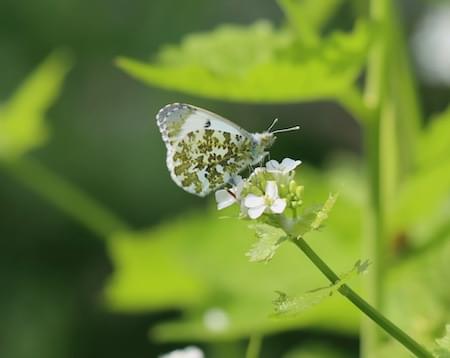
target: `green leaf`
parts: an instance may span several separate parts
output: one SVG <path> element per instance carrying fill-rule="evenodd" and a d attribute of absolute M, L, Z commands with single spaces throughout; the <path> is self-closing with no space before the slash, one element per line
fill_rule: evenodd
<path fill-rule="evenodd" d="M 298 45 L 293 34 L 285 30 L 275 30 L 268 21 L 259 21 L 250 26 L 224 25 L 210 32 L 186 36 L 179 46 L 170 46 L 162 49 L 154 63 L 147 63 L 123 57 L 118 59 L 117 64 L 124 71 L 145 83 L 167 89 L 210 98 L 248 102 L 278 102 L 282 103 L 336 97 L 348 90 L 359 74 L 364 63 L 368 49 L 370 34 L 368 26 L 360 21 L 351 33 L 335 32 L 321 42 L 317 47 L 306 49 Z"/>
<path fill-rule="evenodd" d="M 396 200 L 392 215 L 395 230 L 405 230 L 407 227 L 412 229 L 430 219 L 436 211 L 441 209 L 450 199 L 450 188 L 448 184 L 450 181 L 450 161 L 445 161 L 442 165 L 433 167 L 419 172 L 412 176 L 404 183 L 399 191 L 397 200 Z"/>
<path fill-rule="evenodd" d="M 436 344 L 439 346 L 434 351 L 435 356 L 438 358 L 449 358 L 450 356 L 450 324 L 446 324 L 446 331 L 443 337 L 439 339 L 436 339 Z"/>
<path fill-rule="evenodd" d="M 447 267 L 450 260 L 450 233 L 447 233 L 447 239 L 440 247 L 435 247 L 412 259 L 406 260 L 392 267 L 385 283 L 386 290 L 384 299 L 386 310 L 385 315 L 424 346 L 433 347 L 437 333 L 441 332 L 446 323 L 450 321 L 450 308 L 448 304 L 450 300 L 450 292 L 447 284 L 450 279 L 450 272 Z M 398 357 L 409 357 L 408 353 Z M 391 354 L 385 357 L 392 357 Z"/>
<path fill-rule="evenodd" d="M 369 261 L 362 262 L 358 260 L 350 271 L 344 274 L 340 278 L 340 280 L 331 285 L 306 292 L 300 296 L 290 297 L 286 294 L 280 291 L 277 291 L 279 297 L 274 302 L 275 317 L 290 317 L 305 313 L 304 311 L 320 303 L 325 299 L 335 294 L 341 286 L 347 283 L 358 274 L 365 273 L 369 265 Z"/>
<path fill-rule="evenodd" d="M 128 312 L 157 311 L 170 308 L 182 310 L 182 316 L 175 320 L 162 322 L 152 329 L 152 336 L 163 341 L 210 341 L 245 337 L 255 332 L 268 333 L 308 326 L 357 334 L 359 314 L 341 297 L 333 297 L 322 304 L 319 310 L 311 310 L 293 320 L 274 320 L 267 316 L 272 310 L 273 290 L 277 289 L 287 292 L 301 292 L 317 285 L 326 285 L 327 281 L 315 267 L 292 245 L 281 245 L 269 265 L 256 265 L 249 262 L 245 256 L 249 241 L 253 239 L 254 232 L 248 229 L 247 222 L 235 219 L 219 219 L 223 214 L 214 209 L 202 211 L 173 220 L 146 232 L 122 234 L 110 240 L 108 246 L 115 270 L 105 289 L 105 301 L 112 310 Z M 328 221 L 327 230 L 315 233 L 314 247 L 318 252 L 323 252 L 330 264 L 339 271 L 347 266 L 349 260 L 354 261 L 359 254 L 359 224 L 355 222 L 351 228 L 342 228 L 342 221 L 336 221 L 333 214 Z M 326 196 L 330 189 L 326 184 L 324 176 L 309 169 L 305 166 L 302 170 L 302 181 L 310 191 L 305 194 L 312 202 Z M 355 209 L 343 196 L 333 212 L 343 210 L 337 217 L 348 217 L 348 212 Z M 208 324 L 211 312 L 222 312 L 224 324 L 216 326 Z"/>
<path fill-rule="evenodd" d="M 291 24 L 298 33 L 300 40 L 305 44 L 316 44 L 320 39 L 320 31 L 342 2 L 342 0 L 279 0 L 278 2 L 283 11 Z"/>
<path fill-rule="evenodd" d="M 316 231 L 322 228 L 324 222 L 328 217 L 329 213 L 333 207 L 337 199 L 337 194 L 329 194 L 328 198 L 324 204 L 321 207 L 316 205 L 314 206 L 306 207 L 298 216 L 295 220 L 292 220 L 292 224 L 285 225 L 290 228 L 290 234 L 295 237 L 299 236 L 303 236 L 308 233 L 312 231 Z"/>
<path fill-rule="evenodd" d="M 450 160 L 450 145 L 447 139 L 450 135 L 450 106 L 446 111 L 434 117 L 421 135 L 419 142 L 419 148 L 417 160 L 418 165 L 416 169 L 401 186 L 398 191 L 398 196 L 394 203 L 391 214 L 387 217 L 391 219 L 393 233 L 402 232 L 409 229 L 411 236 L 424 231 L 430 232 L 437 231 L 435 227 L 442 219 L 435 219 L 441 216 L 448 216 L 448 204 L 450 200 Z M 445 227 L 445 222 L 440 225 Z"/>
<path fill-rule="evenodd" d="M 203 299 L 206 290 L 203 283 L 193 275 L 183 262 L 170 249 L 170 243 L 158 239 L 148 240 L 152 235 L 148 232 L 138 232 L 134 233 L 125 233 L 117 234 L 108 241 L 112 259 L 118 264 L 116 273 L 111 279 L 106 290 L 107 302 L 113 310 L 118 307 L 124 308 L 121 302 L 126 302 L 128 309 L 135 311 L 151 308 L 158 309 L 189 306 Z M 164 236 L 164 229 L 153 237 Z"/>
<path fill-rule="evenodd" d="M 320 229 L 323 225 L 323 223 L 328 217 L 328 215 L 335 204 L 336 201 L 338 196 L 337 194 L 330 194 L 328 198 L 322 207 L 316 214 L 316 216 L 314 220 L 311 224 L 311 228 L 312 230 L 316 230 Z"/>
<path fill-rule="evenodd" d="M 421 136 L 418 154 L 419 167 L 423 168 L 442 165 L 443 162 L 448 162 L 450 158 L 449 154 L 450 152 L 450 142 L 448 139 L 450 136 L 450 105 L 446 111 L 431 118 L 430 123 Z"/>
<path fill-rule="evenodd" d="M 246 254 L 250 262 L 268 262 L 272 259 L 280 245 L 287 239 L 284 232 L 280 229 L 279 229 L 267 224 L 263 224 L 259 223 L 252 226 L 251 228 L 255 230 L 256 236 L 258 240 Z"/>
<path fill-rule="evenodd" d="M 37 147 L 45 143 L 48 137 L 48 130 L 44 122 L 44 115 L 58 97 L 63 80 L 70 67 L 70 60 L 67 54 L 62 52 L 55 52 L 46 59 L 22 84 L 11 98 L 0 107 L 0 159 L 7 160 L 16 158 Z"/>

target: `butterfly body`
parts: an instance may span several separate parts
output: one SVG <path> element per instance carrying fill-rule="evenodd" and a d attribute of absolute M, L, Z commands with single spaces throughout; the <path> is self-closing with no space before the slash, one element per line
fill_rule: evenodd
<path fill-rule="evenodd" d="M 167 165 L 172 178 L 176 184 L 188 192 L 199 196 L 203 196 L 225 185 L 236 175 L 251 165 L 261 162 L 268 153 L 266 150 L 273 144 L 275 137 L 272 133 L 267 132 L 261 133 L 251 133 L 241 128 L 232 122 L 213 113 L 191 105 L 175 103 L 163 107 L 157 115 L 157 123 L 167 148 Z"/>

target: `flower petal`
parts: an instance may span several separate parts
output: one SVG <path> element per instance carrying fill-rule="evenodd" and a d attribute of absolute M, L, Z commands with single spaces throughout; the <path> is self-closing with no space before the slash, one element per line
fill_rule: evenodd
<path fill-rule="evenodd" d="M 288 172 L 293 170 L 302 163 L 301 162 L 300 160 L 295 160 L 288 158 L 286 158 L 282 160 L 281 165 L 284 171 Z"/>
<path fill-rule="evenodd" d="M 241 193 L 245 186 L 246 182 L 240 175 L 237 175 L 233 176 L 230 182 L 231 182 L 233 186 L 232 190 L 234 194 L 235 194 L 238 200 L 240 199 Z"/>
<path fill-rule="evenodd" d="M 228 190 L 227 190 L 222 189 L 215 192 L 215 197 L 217 204 L 218 211 L 219 210 L 221 210 L 229 206 L 230 206 L 236 202 L 236 198 L 231 195 Z"/>
<path fill-rule="evenodd" d="M 270 207 L 270 210 L 274 213 L 280 214 L 281 213 L 285 210 L 287 204 L 285 199 L 277 198 Z"/>
<path fill-rule="evenodd" d="M 280 164 L 275 160 L 271 160 L 266 163 L 266 167 L 267 171 L 271 172 L 272 171 L 280 171 Z"/>
<path fill-rule="evenodd" d="M 265 195 L 269 198 L 273 200 L 278 198 L 278 189 L 277 185 L 275 181 L 267 181 L 265 191 Z"/>
<path fill-rule="evenodd" d="M 253 194 L 248 194 L 244 200 L 244 205 L 248 208 L 253 208 L 258 207 L 264 205 L 264 197 L 255 195 Z"/>
<path fill-rule="evenodd" d="M 255 219 L 261 216 L 266 208 L 265 204 L 260 206 L 251 208 L 249 208 L 247 213 L 248 215 L 251 219 Z"/>

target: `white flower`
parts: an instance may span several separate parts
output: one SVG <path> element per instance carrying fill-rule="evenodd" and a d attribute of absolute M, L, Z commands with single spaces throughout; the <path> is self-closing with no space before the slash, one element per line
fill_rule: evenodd
<path fill-rule="evenodd" d="M 160 358 L 204 358 L 204 354 L 203 353 L 198 347 L 193 346 L 189 346 L 185 348 L 173 351 L 169 353 L 168 353 L 158 357 Z"/>
<path fill-rule="evenodd" d="M 221 332 L 227 329 L 230 324 L 230 320 L 228 315 L 223 309 L 219 308 L 211 308 L 204 313 L 203 318 L 203 322 L 206 328 L 211 331 L 216 332 Z"/>
<path fill-rule="evenodd" d="M 215 197 L 217 204 L 218 210 L 221 210 L 239 201 L 241 193 L 244 187 L 245 183 L 241 176 L 234 176 L 232 179 L 233 187 L 226 189 L 221 189 L 215 192 Z"/>
<path fill-rule="evenodd" d="M 251 219 L 255 219 L 261 216 L 265 212 L 274 213 L 279 214 L 283 212 L 286 206 L 286 200 L 279 197 L 278 193 L 278 189 L 277 185 L 275 181 L 268 181 L 266 184 L 265 192 L 264 196 L 258 196 L 253 194 L 249 194 L 244 200 L 244 206 L 248 209 L 247 214 Z"/>
<path fill-rule="evenodd" d="M 441 5 L 437 5 L 429 9 L 419 23 L 413 39 L 413 46 L 419 69 L 425 80 L 432 84 L 445 85 L 450 86 L 450 5 L 443 3 Z"/>
<path fill-rule="evenodd" d="M 284 158 L 281 163 L 275 160 L 270 160 L 270 161 L 266 163 L 266 166 L 267 172 L 275 174 L 281 174 L 285 175 L 294 170 L 297 166 L 301 164 L 301 160 L 295 160 L 288 158 Z"/>

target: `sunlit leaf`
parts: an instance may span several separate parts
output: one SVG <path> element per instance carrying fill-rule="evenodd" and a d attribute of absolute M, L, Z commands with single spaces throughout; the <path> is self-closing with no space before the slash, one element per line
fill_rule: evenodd
<path fill-rule="evenodd" d="M 318 46 L 307 50 L 298 45 L 293 34 L 285 30 L 276 30 L 267 21 L 260 21 L 250 26 L 224 25 L 208 33 L 188 35 L 179 46 L 171 46 L 162 49 L 154 63 L 147 63 L 127 58 L 118 58 L 117 65 L 132 76 L 146 83 L 163 88 L 211 98 L 249 102 L 288 102 L 337 97 L 349 88 L 360 72 L 366 57 L 370 35 L 369 27 L 362 22 L 357 24 L 353 32 L 347 33 L 335 32 L 321 42 Z"/>
<path fill-rule="evenodd" d="M 278 1 L 285 15 L 298 33 L 300 40 L 306 44 L 316 44 L 320 38 L 320 30 L 334 13 L 343 0 L 280 0 Z"/>
<path fill-rule="evenodd" d="M 333 284 L 306 292 L 298 296 L 291 297 L 284 293 L 277 290 L 279 296 L 274 302 L 275 317 L 290 317 L 302 314 L 308 309 L 322 302 L 336 293 L 341 286 L 347 283 L 358 274 L 365 273 L 369 265 L 367 260 L 362 263 L 360 259 L 350 271 L 340 276 L 340 280 Z"/>
<path fill-rule="evenodd" d="M 45 113 L 54 102 L 59 94 L 63 80 L 70 67 L 70 60 L 66 53 L 56 52 L 47 58 L 22 84 L 9 100 L 0 106 L 0 159 L 9 159 L 16 158 L 31 150 L 45 143 L 48 137 L 48 130 L 44 121 Z"/>
<path fill-rule="evenodd" d="M 256 243 L 252 247 L 246 254 L 249 258 L 249 262 L 269 262 L 275 254 L 277 250 L 281 244 L 286 239 L 285 234 L 282 230 L 278 229 L 266 224 L 257 224 L 252 227 L 255 231 L 257 239 Z"/>
<path fill-rule="evenodd" d="M 440 165 L 419 172 L 412 176 L 404 183 L 399 191 L 399 196 L 395 204 L 393 215 L 395 219 L 395 226 L 400 229 L 411 227 L 424 221 L 429 219 L 431 214 L 436 210 L 440 209 L 441 205 L 450 199 L 450 161 L 445 161 Z"/>
<path fill-rule="evenodd" d="M 435 356 L 438 358 L 449 358 L 450 356 L 450 324 L 446 324 L 446 330 L 444 335 L 442 338 L 436 339 L 436 343 L 438 347 L 434 351 Z"/>
<path fill-rule="evenodd" d="M 450 108 L 433 118 L 428 126 L 420 136 L 417 167 L 402 184 L 398 191 L 398 198 L 394 201 L 393 212 L 389 216 L 393 232 L 412 230 L 416 233 L 420 227 L 422 232 L 425 226 L 431 226 L 428 231 L 437 231 L 432 228 L 441 221 L 435 217 L 446 215 L 439 212 L 446 212 L 450 201 L 450 147 L 448 139 L 450 135 Z"/>
<path fill-rule="evenodd" d="M 273 292 L 306 292 L 312 288 L 330 284 L 302 253 L 289 243 L 280 246 L 269 265 L 250 264 L 245 256 L 254 233 L 245 222 L 234 219 L 218 219 L 223 215 L 214 209 L 180 217 L 147 232 L 123 234 L 111 239 L 108 246 L 115 268 L 112 276 L 105 289 L 105 300 L 113 310 L 129 312 L 156 311 L 167 308 L 181 309 L 183 314 L 180 318 L 160 323 L 150 331 L 154 338 L 165 341 L 211 341 L 245 337 L 255 332 L 268 333 L 304 327 L 357 334 L 359 314 L 356 308 L 339 295 L 334 295 L 290 320 L 272 319 L 268 316 L 272 310 Z M 449 319 L 447 282 L 450 278 L 448 268 L 450 245 L 445 245 L 389 269 L 386 291 L 387 316 L 422 342 L 432 344 L 435 333 Z M 361 222 L 362 203 L 348 190 L 340 190 L 340 196 L 327 220 L 326 229 L 310 233 L 309 244 L 336 272 L 345 272 L 349 262 L 355 261 L 360 256 Z M 347 185 L 354 185 L 358 178 L 356 168 L 340 166 L 340 171 L 317 172 L 304 165 L 296 178 L 305 187 L 304 200 L 308 203 L 321 202 L 326 195 L 347 184 L 336 181 L 336 174 L 341 178 L 353 178 Z M 350 285 L 357 289 L 359 280 L 355 278 Z M 361 185 L 355 185 L 357 191 L 361 191 Z M 231 216 L 237 216 L 236 212 L 230 211 Z M 343 176 L 343 169 L 350 171 Z"/>
<path fill-rule="evenodd" d="M 152 335 L 161 340 L 206 340 L 229 339 L 247 336 L 254 332 L 273 332 L 307 326 L 319 328 L 338 329 L 343 332 L 357 332 L 359 314 L 341 297 L 333 297 L 322 304 L 319 310 L 312 309 L 300 317 L 283 321 L 269 318 L 274 289 L 289 292 L 300 292 L 319 285 L 326 285 L 327 281 L 321 274 L 294 245 L 286 243 L 278 248 L 276 254 L 268 265 L 251 264 L 245 256 L 249 243 L 253 239 L 254 231 L 247 228 L 247 222 L 236 219 L 219 219 L 223 214 L 214 210 L 204 211 L 168 222 L 153 230 L 136 234 L 125 234 L 112 239 L 108 246 L 116 269 L 105 290 L 105 301 L 114 310 L 131 312 L 152 311 L 168 308 L 182 308 L 183 316 L 179 319 L 162 323 L 152 330 Z M 335 220 L 332 214 L 327 226 L 333 229 L 311 234 L 314 248 L 325 255 L 330 264 L 340 271 L 359 256 L 358 230 L 360 226 L 358 222 L 351 228 L 342 228 L 342 221 Z M 304 167 L 302 171 L 302 183 L 311 186 L 311 192 L 307 194 L 309 200 L 315 201 L 326 196 L 329 190 L 322 177 Z M 334 210 L 346 212 L 354 207 L 343 197 Z M 211 324 L 211 312 L 221 312 L 220 324 Z M 345 232 L 345 240 L 339 240 L 340 232 Z M 312 182 L 317 186 L 314 191 Z"/>
<path fill-rule="evenodd" d="M 442 332 L 446 323 L 450 321 L 450 308 L 448 304 L 450 296 L 447 283 L 450 279 L 450 272 L 447 267 L 450 260 L 450 233 L 448 233 L 446 241 L 440 246 L 418 255 L 413 259 L 407 259 L 392 268 L 386 282 L 385 308 L 386 315 L 394 322 L 425 346 L 434 347 L 436 336 Z M 408 357 L 408 353 L 403 356 Z"/>
<path fill-rule="evenodd" d="M 418 161 L 421 168 L 423 168 L 437 165 L 438 166 L 442 165 L 443 162 L 448 162 L 450 159 L 449 152 L 450 154 L 450 141 L 448 140 L 450 137 L 450 107 L 448 107 L 446 111 L 431 118 L 430 123 L 423 133 L 420 142 L 418 154 Z"/>
<path fill-rule="evenodd" d="M 309 232 L 319 230 L 323 225 L 335 203 L 337 199 L 337 194 L 329 194 L 328 198 L 322 206 L 317 205 L 305 207 L 301 213 L 302 214 L 297 214 L 298 216 L 291 226 L 291 230 L 290 234 L 295 237 L 299 236 L 303 236 Z"/>
<path fill-rule="evenodd" d="M 122 302 L 126 302 L 128 307 L 137 310 L 152 308 L 159 309 L 188 306 L 203 299 L 206 290 L 203 283 L 191 272 L 184 261 L 180 260 L 176 254 L 170 250 L 171 243 L 158 239 L 158 235 L 164 237 L 164 229 L 155 235 L 147 232 L 119 234 L 110 239 L 110 250 L 113 259 L 117 264 L 117 271 L 110 281 L 107 290 L 108 303 L 113 309 Z M 182 228 L 176 225 L 170 229 L 172 233 Z M 157 237 L 150 241 L 149 237 Z"/>
<path fill-rule="evenodd" d="M 314 220 L 311 224 L 311 229 L 313 230 L 317 230 L 322 227 L 322 226 L 324 222 L 327 218 L 337 199 L 337 194 L 330 194 L 328 198 L 322 207 L 316 214 L 316 216 Z"/>

